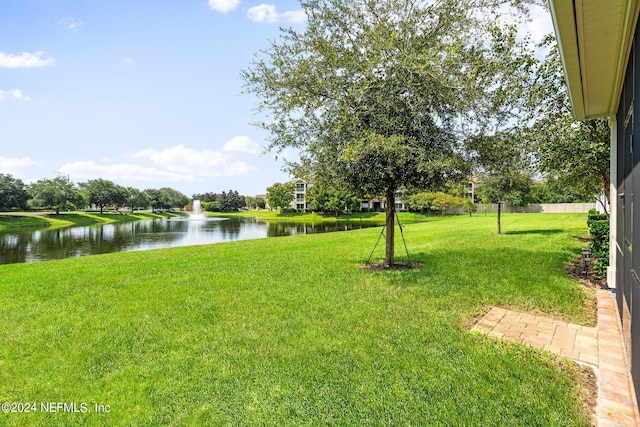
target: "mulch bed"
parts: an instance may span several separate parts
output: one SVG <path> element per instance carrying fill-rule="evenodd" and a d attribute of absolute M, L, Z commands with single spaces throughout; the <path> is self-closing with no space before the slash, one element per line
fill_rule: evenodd
<path fill-rule="evenodd" d="M 362 269 L 374 271 L 386 271 L 403 270 L 420 269 L 424 268 L 424 263 L 415 263 L 397 262 L 391 265 L 387 265 L 383 262 L 378 262 L 376 263 L 372 263 L 361 266 Z"/>
<path fill-rule="evenodd" d="M 585 407 L 589 408 L 589 412 L 591 415 L 591 427 L 597 427 L 596 411 L 598 394 L 597 380 L 593 368 L 586 366 L 578 366 L 578 373 L 582 387 L 579 390 L 579 396 Z"/>
<path fill-rule="evenodd" d="M 593 267 L 593 263 L 590 265 L 585 278 L 585 273 L 584 264 L 581 256 L 573 260 L 567 269 L 567 274 L 582 285 L 590 289 L 604 288 L 606 285 L 606 278 L 602 277 Z"/>

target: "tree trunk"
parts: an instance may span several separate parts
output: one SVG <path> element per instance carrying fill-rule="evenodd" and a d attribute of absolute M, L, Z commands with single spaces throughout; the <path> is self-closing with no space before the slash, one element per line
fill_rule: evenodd
<path fill-rule="evenodd" d="M 394 245 L 395 241 L 394 237 L 395 229 L 395 193 L 396 191 L 394 187 L 388 187 L 386 193 L 386 207 L 385 211 L 386 215 L 386 219 L 385 223 L 386 227 L 386 240 L 385 263 L 385 267 L 391 267 L 394 263 Z"/>
<path fill-rule="evenodd" d="M 498 234 L 501 234 L 501 202 L 498 202 L 497 209 L 497 224 Z"/>
<path fill-rule="evenodd" d="M 602 190 L 609 205 L 612 203 L 610 196 L 610 179 L 608 174 L 604 175 L 600 175 L 601 184 L 602 186 Z M 608 218 L 610 218 L 610 213 L 605 203 L 599 197 L 597 202 L 599 202 Z"/>
<path fill-rule="evenodd" d="M 602 206 L 604 212 L 607 216 L 608 219 L 610 219 L 610 214 L 605 203 L 600 198 L 596 198 L 597 202 Z"/>

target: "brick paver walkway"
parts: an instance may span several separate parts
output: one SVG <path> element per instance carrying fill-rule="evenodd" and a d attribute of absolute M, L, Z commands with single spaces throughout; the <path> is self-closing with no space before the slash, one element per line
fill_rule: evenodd
<path fill-rule="evenodd" d="M 615 301 L 608 290 L 597 290 L 598 308 L 598 327 L 587 327 L 535 315 L 494 307 L 476 323 L 472 329 L 496 338 L 512 340 L 552 352 L 593 367 L 598 379 L 598 401 L 596 415 L 597 425 L 602 427 L 617 426 L 640 426 L 640 420 L 630 379 L 628 365 L 623 349 L 622 336 Z"/>

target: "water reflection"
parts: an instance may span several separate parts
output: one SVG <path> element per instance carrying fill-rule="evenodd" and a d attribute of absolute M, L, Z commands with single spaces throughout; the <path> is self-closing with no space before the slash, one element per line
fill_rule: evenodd
<path fill-rule="evenodd" d="M 140 250 L 207 244 L 230 241 L 347 230 L 374 226 L 378 224 L 362 222 L 331 224 L 301 224 L 281 222 L 266 223 L 247 218 L 215 219 L 205 220 L 151 220 L 117 224 L 109 224 L 15 233 L 0 233 L 0 264 L 32 262 L 75 257 L 114 252 Z"/>

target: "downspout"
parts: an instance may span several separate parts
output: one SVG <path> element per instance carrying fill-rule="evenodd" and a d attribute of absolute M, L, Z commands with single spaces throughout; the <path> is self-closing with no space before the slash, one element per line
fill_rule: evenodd
<path fill-rule="evenodd" d="M 617 213 L 618 209 L 617 172 L 618 174 L 617 155 L 618 142 L 617 133 L 617 120 L 615 115 L 609 116 L 610 140 L 610 189 L 609 212 L 610 216 L 609 259 L 609 265 L 607 268 L 607 284 L 609 288 L 616 288 L 617 278 L 616 261 L 618 256 L 617 231 Z"/>

